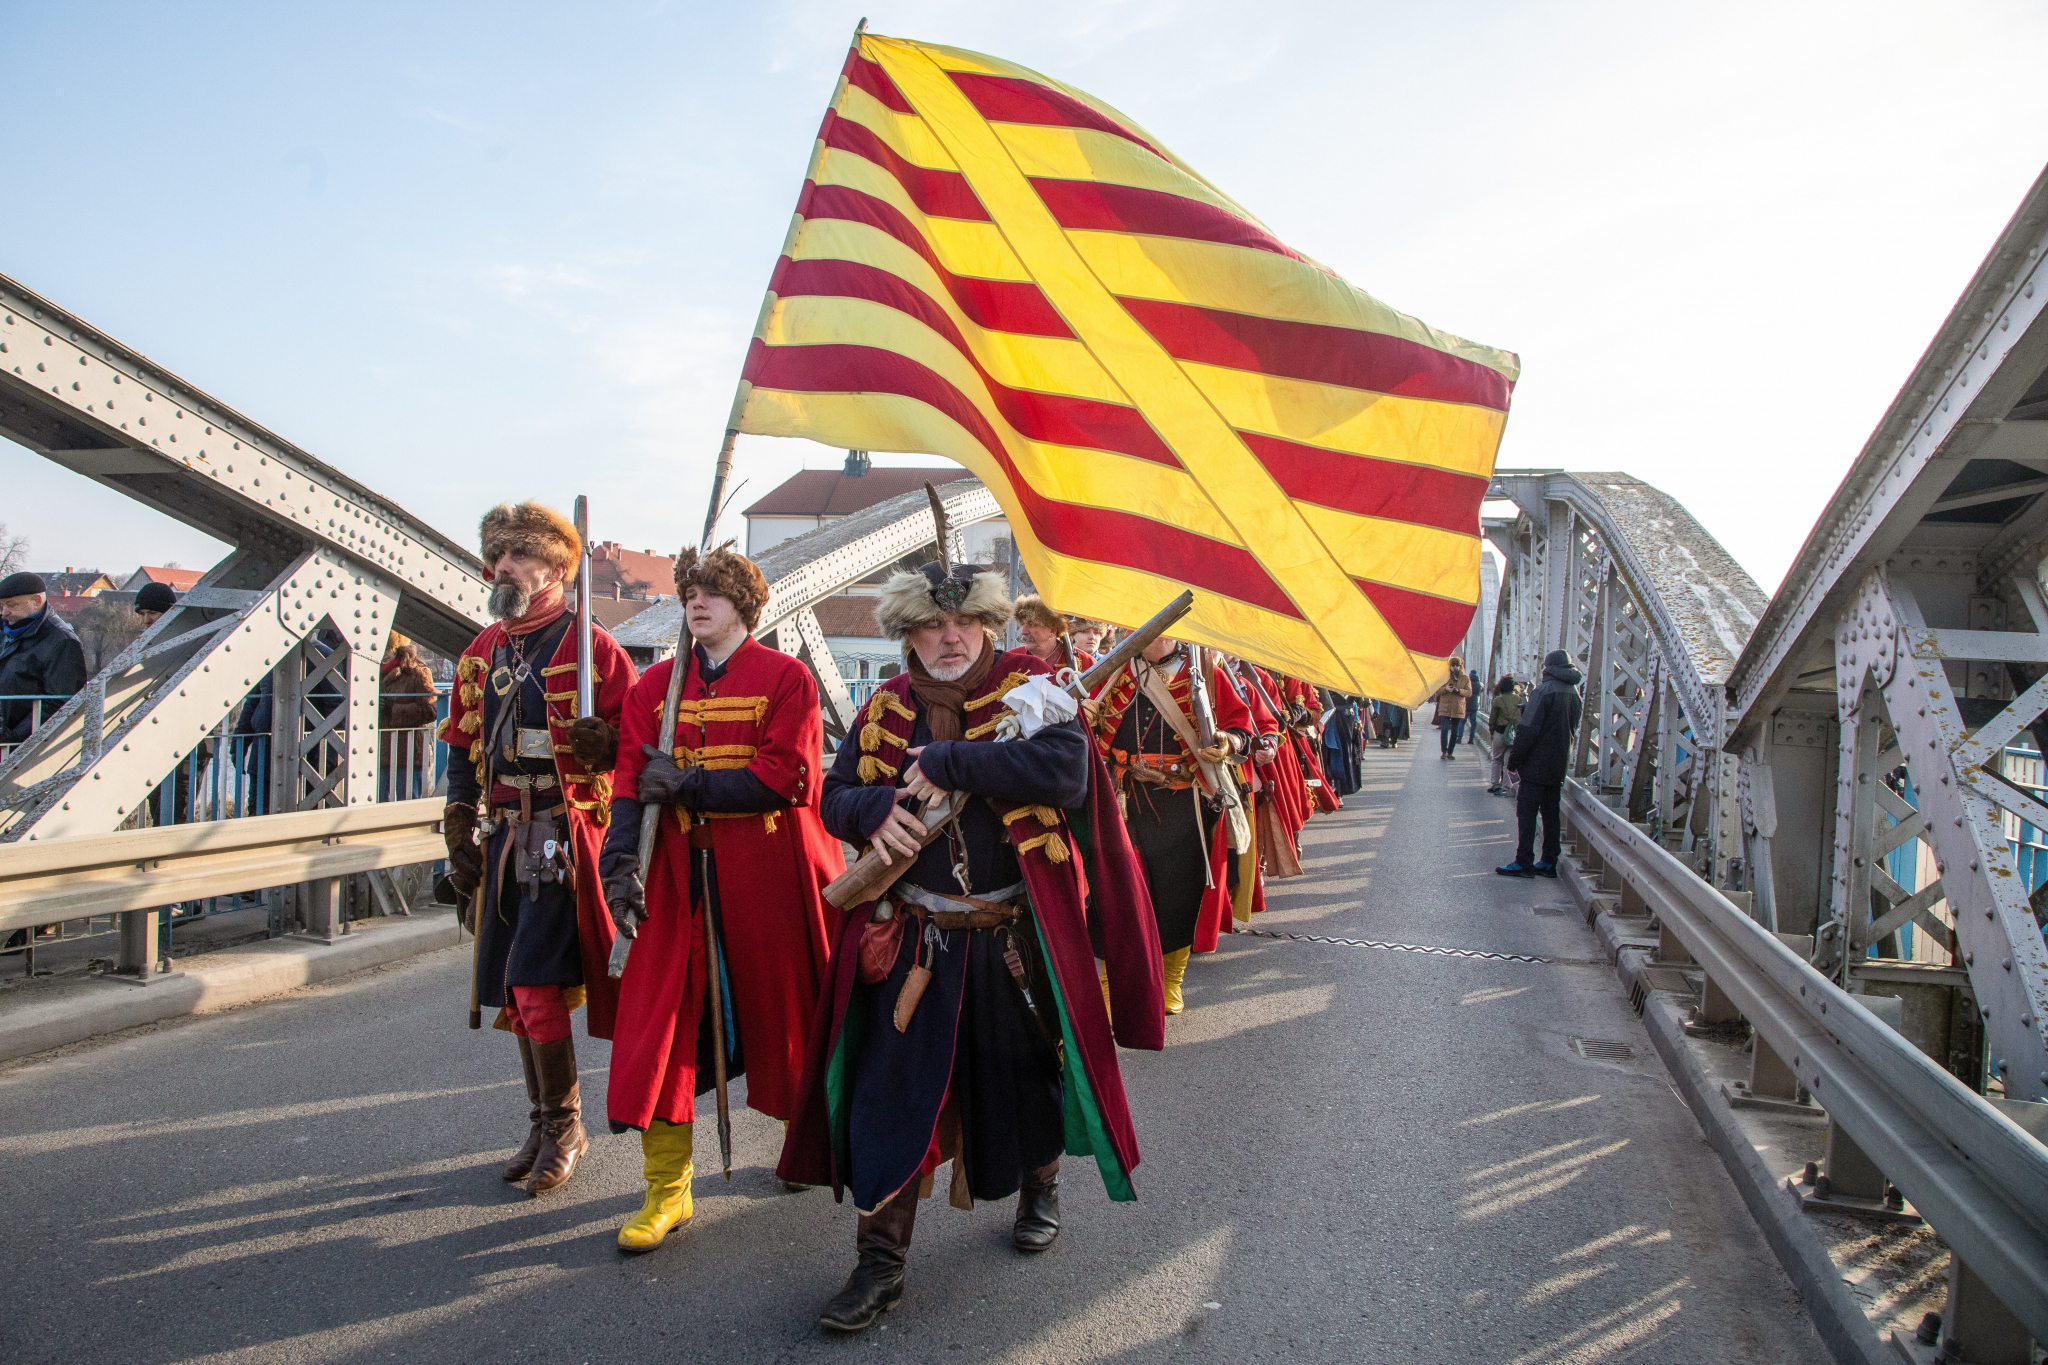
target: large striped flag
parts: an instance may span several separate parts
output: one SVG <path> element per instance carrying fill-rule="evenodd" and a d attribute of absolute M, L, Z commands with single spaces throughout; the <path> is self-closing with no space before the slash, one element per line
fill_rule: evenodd
<path fill-rule="evenodd" d="M 1198 606 L 1175 633 L 1339 690 L 1415 704 L 1441 684 L 1478 601 L 1479 513 L 1519 366 L 1515 355 L 1446 335 L 1384 305 L 1285 244 L 1128 118 L 1076 89 L 997 59 L 915 41 L 860 35 L 843 69 L 747 361 L 732 427 L 747 433 L 807 437 L 840 447 L 945 455 L 983 479 L 1005 510 L 1032 580 L 1058 609 L 1134 626 L 1190 586 Z"/>

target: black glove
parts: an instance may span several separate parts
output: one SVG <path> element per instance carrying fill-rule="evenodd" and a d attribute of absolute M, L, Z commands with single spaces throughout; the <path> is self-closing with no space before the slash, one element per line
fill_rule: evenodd
<path fill-rule="evenodd" d="M 688 774 L 672 757 L 651 744 L 643 744 L 642 750 L 648 761 L 640 776 L 637 794 L 639 800 L 648 805 L 663 806 L 681 803 Z"/>
<path fill-rule="evenodd" d="M 456 904 L 466 912 L 483 877 L 483 851 L 474 838 L 477 820 L 476 808 L 466 804 L 452 803 L 445 807 L 443 816 L 445 845 L 450 868 L 445 882 L 456 897 Z"/>
<path fill-rule="evenodd" d="M 615 865 L 603 880 L 602 887 L 608 909 L 618 934 L 630 939 L 637 937 L 637 929 L 647 918 L 643 888 L 636 857 L 625 855 L 617 857 Z"/>
<path fill-rule="evenodd" d="M 566 737 L 572 757 L 590 773 L 608 773 L 616 766 L 618 747 L 618 730 L 600 717 L 584 716 L 572 721 L 567 728 Z"/>

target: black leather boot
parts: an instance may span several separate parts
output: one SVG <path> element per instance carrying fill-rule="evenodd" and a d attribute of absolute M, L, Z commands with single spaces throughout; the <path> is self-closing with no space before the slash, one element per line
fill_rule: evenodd
<path fill-rule="evenodd" d="M 580 1119 L 580 1086 L 572 1039 L 566 1037 L 555 1042 L 531 1045 L 542 1110 L 541 1141 L 526 1188 L 531 1195 L 538 1196 L 566 1184 L 581 1156 L 588 1150 L 589 1140 Z"/>
<path fill-rule="evenodd" d="M 1036 1253 L 1049 1248 L 1057 1239 L 1059 1232 L 1058 1172 L 1059 1163 L 1057 1157 L 1052 1163 L 1037 1170 L 1024 1172 L 1018 1198 L 1018 1208 L 1012 1236 L 1013 1244 L 1020 1251 Z"/>
<path fill-rule="evenodd" d="M 882 1313 L 898 1307 L 904 1292 L 906 1258 L 916 1212 L 917 1196 L 914 1186 L 901 1191 L 874 1213 L 859 1215 L 857 1227 L 858 1261 L 843 1290 L 825 1306 L 820 1318 L 821 1326 L 834 1332 L 853 1333 L 868 1329 Z"/>
<path fill-rule="evenodd" d="M 530 1130 L 523 1145 L 501 1170 L 502 1179 L 508 1182 L 517 1182 L 527 1179 L 542 1145 L 544 1113 L 531 1041 L 522 1034 L 518 1041 L 530 1106 Z"/>

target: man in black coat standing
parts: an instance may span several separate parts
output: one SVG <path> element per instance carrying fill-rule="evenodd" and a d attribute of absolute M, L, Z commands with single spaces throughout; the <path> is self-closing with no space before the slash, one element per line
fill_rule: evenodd
<path fill-rule="evenodd" d="M 1546 656 L 1540 684 L 1523 709 L 1505 766 L 1521 778 L 1517 801 L 1518 842 L 1515 860 L 1496 869 L 1500 875 L 1513 877 L 1554 876 L 1561 848 L 1560 795 L 1570 767 L 1572 745 L 1580 724 L 1582 705 L 1577 688 L 1583 677 L 1565 650 L 1554 650 Z M 1544 837 L 1542 861 L 1534 860 L 1534 835 L 1540 812 Z"/>
<path fill-rule="evenodd" d="M 87 677 L 82 646 L 71 627 L 48 606 L 45 583 L 36 573 L 18 572 L 0 579 L 0 697 L 11 698 L 0 702 L 0 743 L 12 744 L 27 740 L 35 728 L 84 687 Z"/>

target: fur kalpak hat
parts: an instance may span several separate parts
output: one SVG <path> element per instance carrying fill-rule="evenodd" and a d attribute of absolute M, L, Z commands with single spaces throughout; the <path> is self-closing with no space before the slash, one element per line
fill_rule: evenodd
<path fill-rule="evenodd" d="M 1025 594 L 1017 599 L 1013 614 L 1019 624 L 1035 625 L 1055 631 L 1056 636 L 1065 637 L 1070 633 L 1067 619 L 1055 612 L 1036 594 Z"/>
<path fill-rule="evenodd" d="M 968 616 L 980 621 L 991 632 L 1005 629 L 1013 611 L 1000 574 L 986 566 L 956 565 L 949 569 L 934 561 L 915 573 L 897 570 L 883 583 L 876 608 L 876 622 L 887 637 L 901 642 L 913 630 L 936 622 L 947 612 Z"/>
<path fill-rule="evenodd" d="M 487 572 L 506 553 L 534 558 L 566 573 L 574 569 L 582 553 L 582 543 L 573 523 L 559 512 L 530 500 L 515 505 L 502 503 L 484 515 L 480 529 L 482 556 Z"/>
<path fill-rule="evenodd" d="M 755 629 L 769 596 L 768 586 L 762 573 L 752 561 L 733 551 L 730 540 L 704 556 L 695 546 L 685 546 L 674 561 L 674 578 L 678 599 L 686 599 L 690 588 L 695 587 L 707 595 L 722 597 L 732 602 L 748 632 Z"/>

